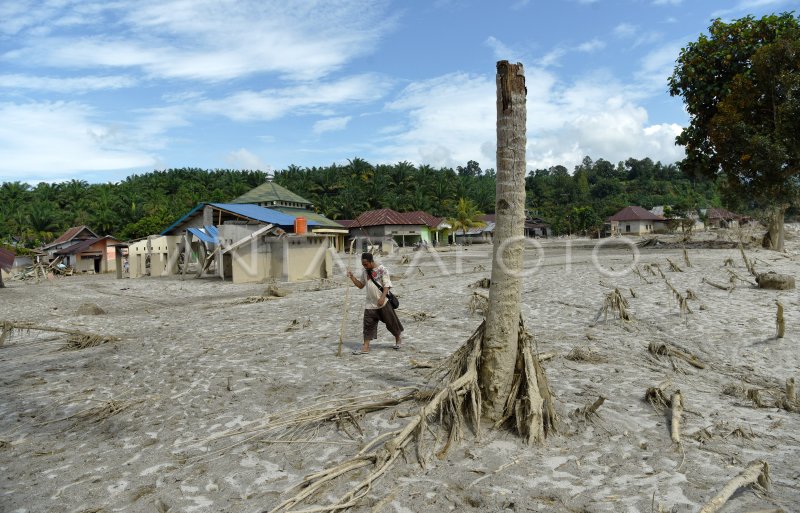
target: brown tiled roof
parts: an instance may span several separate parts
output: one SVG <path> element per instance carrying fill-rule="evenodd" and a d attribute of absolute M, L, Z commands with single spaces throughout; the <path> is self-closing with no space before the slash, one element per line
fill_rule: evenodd
<path fill-rule="evenodd" d="M 379 226 L 386 225 L 415 225 L 423 223 L 408 219 L 403 215 L 391 209 L 382 209 L 364 212 L 356 218 L 352 226 L 357 227 Z"/>
<path fill-rule="evenodd" d="M 734 213 L 723 208 L 709 208 L 706 213 L 708 219 L 718 219 L 729 220 L 740 219 L 742 216 Z"/>
<path fill-rule="evenodd" d="M 610 221 L 641 221 L 645 220 L 662 221 L 667 220 L 662 216 L 656 215 L 641 207 L 637 206 L 629 206 L 624 208 L 612 216 L 607 219 Z"/>
<path fill-rule="evenodd" d="M 355 221 L 353 220 L 337 220 L 336 222 L 342 226 L 346 228 L 348 228 L 354 225 Z"/>
<path fill-rule="evenodd" d="M 433 228 L 437 227 L 441 223 L 443 219 L 432 215 L 424 211 L 415 211 L 402 214 L 404 216 L 408 219 L 414 221 L 419 221 L 418 225 L 419 224 L 426 224 L 428 227 Z"/>
<path fill-rule="evenodd" d="M 98 236 L 90 229 L 84 225 L 82 226 L 72 227 L 66 230 L 62 235 L 52 242 L 44 246 L 43 249 L 51 247 L 65 242 L 69 242 L 85 230 L 91 234 L 91 238 L 97 238 Z"/>

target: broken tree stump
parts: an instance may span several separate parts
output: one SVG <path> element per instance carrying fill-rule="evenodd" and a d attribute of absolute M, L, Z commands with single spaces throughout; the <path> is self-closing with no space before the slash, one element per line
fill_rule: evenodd
<path fill-rule="evenodd" d="M 787 290 L 795 288 L 795 279 L 793 276 L 780 274 L 770 271 L 770 272 L 758 274 L 756 278 L 759 288 L 774 290 Z"/>

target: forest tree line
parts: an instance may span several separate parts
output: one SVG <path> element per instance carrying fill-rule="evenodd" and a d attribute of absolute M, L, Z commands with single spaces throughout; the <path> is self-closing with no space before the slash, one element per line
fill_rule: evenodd
<path fill-rule="evenodd" d="M 183 168 L 132 175 L 117 183 L 91 184 L 81 180 L 31 185 L 19 181 L 0 184 L 0 242 L 33 248 L 52 240 L 70 226 L 86 225 L 101 235 L 112 235 L 121 240 L 131 240 L 159 233 L 201 202 L 228 202 L 263 183 L 268 178 L 265 171 L 217 170 Z M 366 210 L 390 208 L 400 212 L 422 210 L 439 217 L 450 217 L 455 214 L 460 199 L 468 200 L 482 213 L 493 213 L 495 205 L 495 169 L 482 169 L 478 162 L 470 161 L 463 166 L 438 168 L 404 162 L 374 165 L 355 157 L 346 163 L 320 167 L 301 167 L 294 165 L 274 173 L 275 182 L 311 201 L 318 212 L 332 219 L 353 219 Z M 584 233 L 600 226 L 605 218 L 629 204 L 649 208 L 659 205 L 670 206 L 673 214 L 682 215 L 693 209 L 721 206 L 718 183 L 688 178 L 676 165 L 631 158 L 615 164 L 605 160 L 586 158 L 571 171 L 561 165 L 530 171 L 526 177 L 527 211 L 551 224 L 555 234 Z"/>

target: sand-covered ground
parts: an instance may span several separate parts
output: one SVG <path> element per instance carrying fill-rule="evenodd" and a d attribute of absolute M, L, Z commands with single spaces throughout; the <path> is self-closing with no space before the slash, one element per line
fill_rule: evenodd
<path fill-rule="evenodd" d="M 343 273 L 333 281 L 280 284 L 290 295 L 252 304 L 240 300 L 262 294 L 266 284 L 236 285 L 214 279 L 151 278 L 116 280 L 113 275 L 64 277 L 41 283 L 10 281 L 0 292 L 0 319 L 116 336 L 121 340 L 81 350 L 63 350 L 66 334 L 36 331 L 14 333 L 0 351 L 0 512 L 259 512 L 274 509 L 303 477 L 352 456 L 377 435 L 401 428 L 418 406 L 411 402 L 351 419 L 293 429 L 280 427 L 300 411 L 333 404 L 337 400 L 424 386 L 428 370 L 411 362 L 436 362 L 456 351 L 482 320 L 468 309 L 474 282 L 490 276 L 490 246 L 474 246 L 455 251 L 393 255 L 381 259 L 393 274 L 406 329 L 404 349 L 392 351 L 393 337 L 383 329 L 370 355 L 351 355 L 360 344 L 363 292 L 348 286 Z M 638 250 L 638 275 L 630 271 L 636 251 L 616 240 L 593 254 L 593 241 L 556 239 L 527 249 L 522 312 L 541 354 L 555 355 L 543 362 L 561 415 L 561 430 L 540 446 L 528 447 L 509 431 L 484 431 L 479 440 L 470 433 L 442 459 L 431 456 L 423 470 L 412 449 L 375 484 L 354 511 L 416 512 L 477 511 L 607 512 L 696 511 L 754 459 L 769 463 L 771 486 L 766 495 L 748 487 L 734 494 L 721 511 L 800 510 L 800 415 L 778 407 L 788 378 L 800 379 L 800 305 L 797 290 L 767 291 L 754 286 L 738 249 L 688 248 L 689 267 L 679 247 L 649 247 Z M 791 231 L 786 254 L 748 248 L 757 270 L 798 275 L 800 236 Z M 682 444 L 671 442 L 669 411 L 659 411 L 644 399 L 647 388 L 660 386 L 668 395 L 680 389 L 683 399 Z M 605 298 L 617 286 L 628 301 L 632 321 L 594 319 Z M 296 509 L 331 503 L 359 478 L 357 472 L 333 483 Z M 706 368 L 647 352 L 649 343 L 666 343 L 695 356 Z M 775 339 L 776 299 L 785 306 L 786 337 Z M 691 288 L 690 313 L 682 315 L 667 282 L 683 295 Z M 601 396 L 607 399 L 593 418 L 574 414 Z M 78 306 L 90 301 L 107 313 L 78 316 Z M 735 288 L 727 292 L 703 282 L 730 284 L 733 271 Z M 336 356 L 344 313 L 344 355 Z M 443 444 L 430 439 L 427 447 L 435 453 Z M 727 233 L 705 235 L 705 239 L 735 237 Z M 670 270 L 669 259 L 684 271 Z"/>

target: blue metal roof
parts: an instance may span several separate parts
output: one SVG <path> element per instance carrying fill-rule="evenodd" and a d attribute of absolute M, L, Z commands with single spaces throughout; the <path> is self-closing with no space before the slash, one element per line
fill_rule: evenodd
<path fill-rule="evenodd" d="M 294 225 L 295 218 L 301 216 L 295 216 L 286 214 L 267 208 L 252 204 L 212 203 L 207 204 L 217 209 L 232 213 L 239 216 L 269 224 L 290 227 Z M 200 203 L 190 211 L 166 229 L 159 235 L 168 235 L 171 231 L 204 207 L 207 203 Z M 321 223 L 307 219 L 307 226 L 317 226 Z"/>
<path fill-rule="evenodd" d="M 222 210 L 244 217 L 266 223 L 282 226 L 294 226 L 295 216 L 284 214 L 278 211 L 252 204 L 213 203 L 209 203 L 212 207 Z M 308 220 L 307 225 L 310 226 L 318 225 L 319 223 Z"/>
<path fill-rule="evenodd" d="M 218 232 L 216 227 L 212 226 L 205 226 L 202 228 L 188 228 L 187 231 L 191 233 L 197 237 L 201 240 L 208 243 L 214 244 L 218 244 Z"/>

